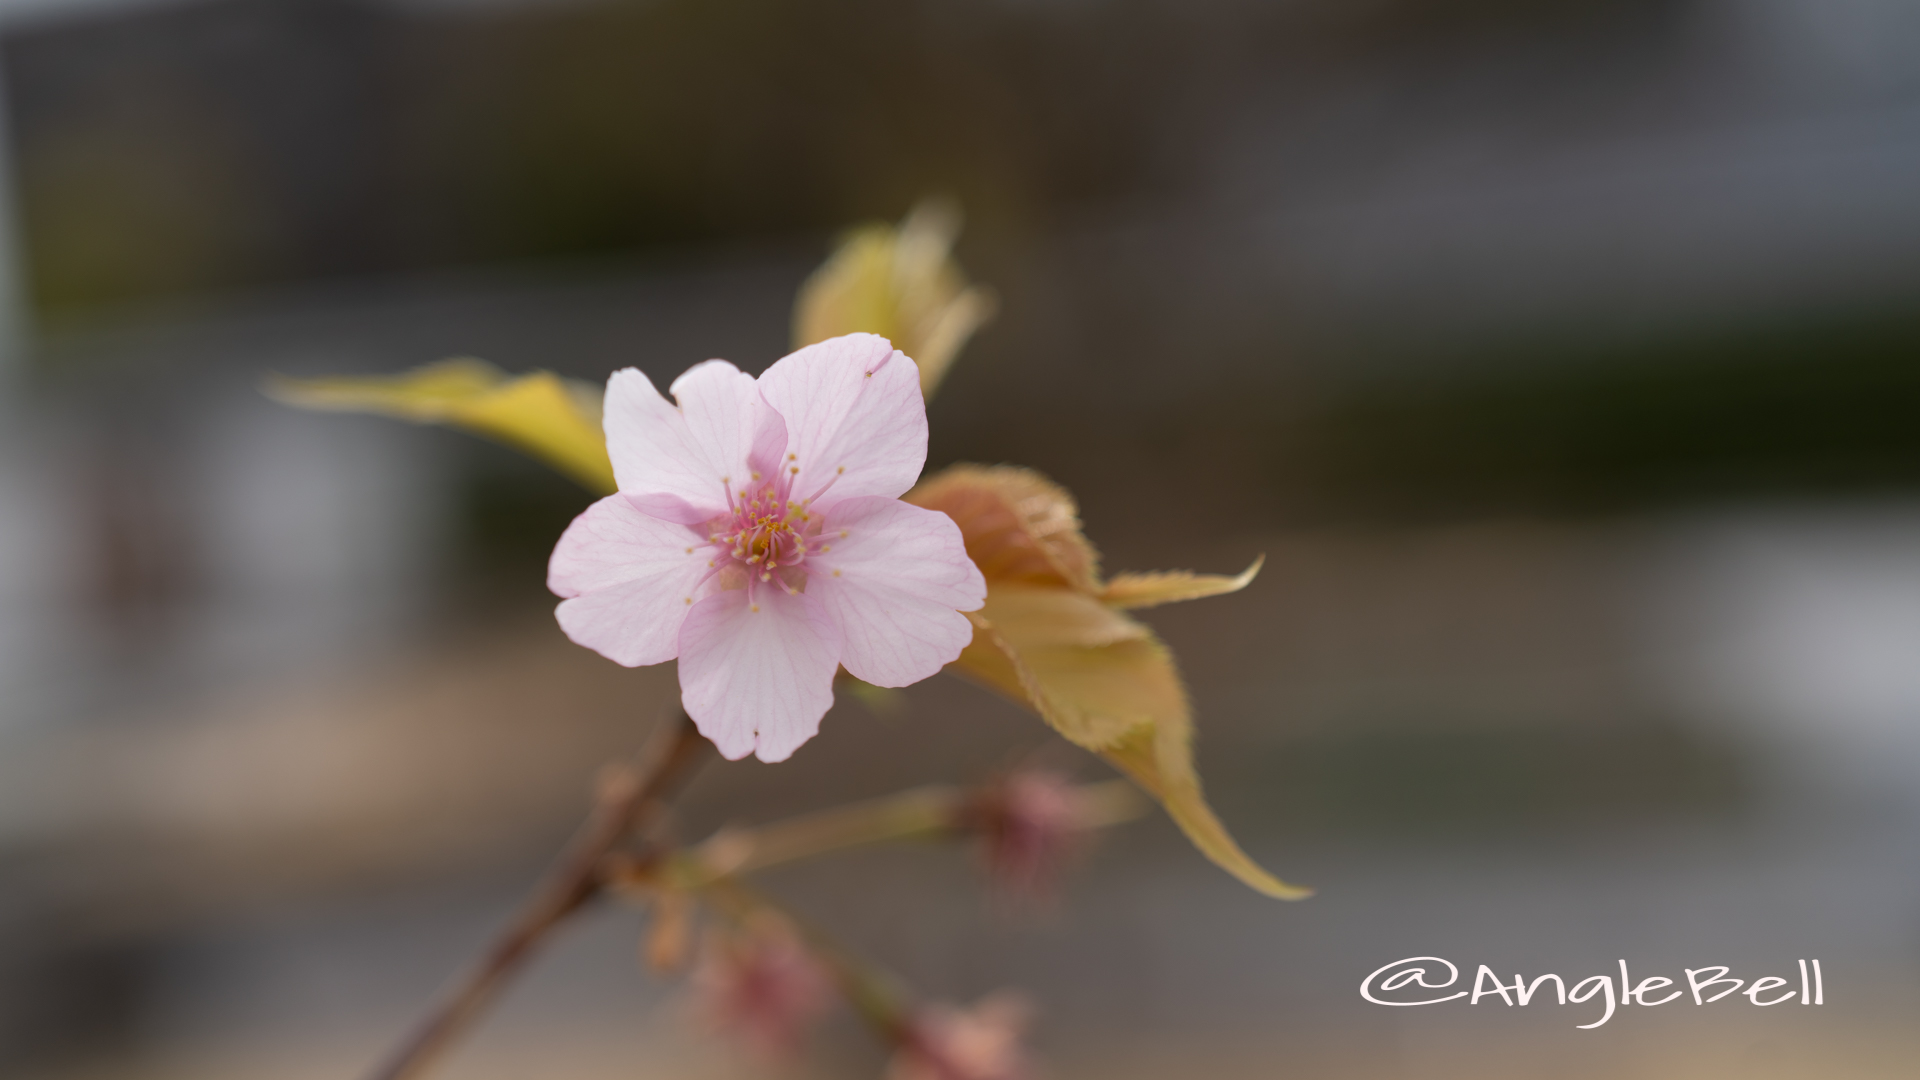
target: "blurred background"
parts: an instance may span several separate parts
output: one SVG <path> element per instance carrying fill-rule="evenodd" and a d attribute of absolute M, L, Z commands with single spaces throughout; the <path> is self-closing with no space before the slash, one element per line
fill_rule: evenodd
<path fill-rule="evenodd" d="M 1108 837 L 1050 915 L 995 915 L 964 852 L 912 849 L 838 857 L 769 878 L 767 886 L 936 998 L 1023 986 L 1042 1004 L 1035 1038 L 1055 1077 L 1909 1077 L 1920 1048 L 1920 204 L 1920 6 L 1895 0 L 821 0 L 7 0 L 0 27 L 0 1075 L 63 1080 L 355 1077 L 512 908 L 583 811 L 594 769 L 633 752 L 674 694 L 672 669 L 625 671 L 567 643 L 551 623 L 544 556 L 589 495 L 508 451 L 457 433 L 279 408 L 257 391 L 264 374 L 387 373 L 456 354 L 594 379 L 631 364 L 661 379 L 714 355 L 756 371 L 786 351 L 791 295 L 840 230 L 944 193 L 969 213 L 959 257 L 1002 301 L 931 405 L 931 461 L 1017 461 L 1073 488 L 1110 569 L 1268 567 L 1247 592 L 1152 614 L 1190 678 L 1214 804 L 1256 857 L 1322 893 L 1301 905 L 1262 900 L 1205 863 L 1157 816 Z M 609 909 L 570 930 L 442 1075 L 475 1080 L 764 1075 L 689 1027 L 678 988 L 639 969 L 634 914 Z M 1030 751 L 1102 776 L 1013 706 L 944 676 L 878 712 L 846 699 L 791 764 L 715 766 L 693 788 L 679 825 L 687 835 L 940 779 L 967 780 Z M 1740 1000 L 1627 1011 L 1593 1032 L 1573 1007 L 1380 1009 L 1355 992 L 1368 971 L 1415 954 L 1566 977 L 1729 964 L 1747 979 L 1822 958 L 1828 1004 L 1761 1011 Z M 843 1015 L 789 1076 L 878 1076 L 879 1055 Z"/>

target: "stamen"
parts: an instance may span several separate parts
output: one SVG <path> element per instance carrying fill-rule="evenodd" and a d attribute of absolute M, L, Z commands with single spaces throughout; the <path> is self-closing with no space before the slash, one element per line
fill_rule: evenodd
<path fill-rule="evenodd" d="M 844 465 L 836 468 L 835 474 L 824 485 L 803 501 L 804 504 L 810 504 L 816 500 L 834 485 L 840 477 L 844 475 L 846 469 Z"/>

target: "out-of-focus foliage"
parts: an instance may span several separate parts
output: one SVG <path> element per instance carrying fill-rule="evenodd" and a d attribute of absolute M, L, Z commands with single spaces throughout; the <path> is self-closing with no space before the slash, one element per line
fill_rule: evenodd
<path fill-rule="evenodd" d="M 1295 899 L 1311 891 L 1282 881 L 1262 869 L 1239 847 L 1206 803 L 1192 758 L 1192 712 L 1171 653 L 1150 629 L 1116 609 L 1235 591 L 1250 581 L 1259 564 L 1235 578 L 1192 574 L 1129 575 L 1108 586 L 1101 582 L 1096 551 L 1081 532 L 1075 504 L 1068 492 L 1028 469 L 960 465 L 932 477 L 907 495 L 908 502 L 949 514 L 960 526 L 971 556 L 989 581 L 986 607 L 972 615 L 976 637 L 954 666 L 960 671 L 1033 708 L 1067 739 L 1107 758 L 1153 794 L 1203 853 L 1248 885 L 1272 897 Z"/>
<path fill-rule="evenodd" d="M 463 357 L 430 364 L 401 375 L 307 379 L 276 378 L 268 383 L 267 392 L 282 402 L 304 408 L 373 413 L 414 421 L 464 428 L 499 440 L 541 459 L 597 493 L 610 493 L 616 487 L 601 425 L 601 389 L 542 371 L 514 377 L 483 361 Z"/>
<path fill-rule="evenodd" d="M 970 284 L 949 254 L 961 222 L 957 208 L 932 199 L 917 206 L 898 227 L 879 223 L 852 231 L 801 288 L 794 309 L 794 347 L 857 331 L 882 334 L 919 363 L 923 393 L 930 394 L 967 340 L 994 312 L 990 291 Z M 602 389 L 542 371 L 514 377 L 483 361 L 461 357 L 431 364 L 398 376 L 274 379 L 267 388 L 279 401 L 306 408 L 367 412 L 468 429 L 513 445 L 550 464 L 599 495 L 616 489 L 600 425 Z"/>
<path fill-rule="evenodd" d="M 929 200 L 918 205 L 897 227 L 877 222 L 849 232 L 826 263 L 810 276 L 799 292 L 794 311 L 793 346 L 797 348 L 849 333 L 868 332 L 884 336 L 919 365 L 922 393 L 930 397 L 964 344 L 992 315 L 996 304 L 989 290 L 969 284 L 950 253 L 962 222 L 957 207 L 945 201 Z"/>

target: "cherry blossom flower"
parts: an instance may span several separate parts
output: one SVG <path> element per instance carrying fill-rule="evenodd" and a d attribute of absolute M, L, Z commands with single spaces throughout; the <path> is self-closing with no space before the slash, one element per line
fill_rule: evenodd
<path fill-rule="evenodd" d="M 603 417 L 618 493 L 593 504 L 565 531 L 550 560 L 549 587 L 563 598 L 556 617 L 570 638 L 627 667 L 678 659 L 683 705 L 698 727 L 731 760 L 755 752 L 762 761 L 781 761 L 814 735 L 833 699 L 832 682 L 838 666 L 874 686 L 901 687 L 928 677 L 959 656 L 974 634 L 965 612 L 982 606 L 986 589 L 951 517 L 899 501 L 925 464 L 927 425 L 915 362 L 875 335 L 854 334 L 806 347 L 775 363 L 756 380 L 719 359 L 694 366 L 672 383 L 669 402 L 638 369 L 622 369 L 609 380 Z"/>
<path fill-rule="evenodd" d="M 1011 897 L 1045 901 L 1051 899 L 1061 873 L 1090 837 L 1075 786 L 1059 773 L 1031 768 L 1012 773 L 983 793 L 975 808 L 987 871 L 998 886 Z"/>
<path fill-rule="evenodd" d="M 716 933 L 707 939 L 692 981 L 695 1014 L 714 1031 L 738 1035 L 752 1052 L 765 1057 L 788 1057 L 799 1049 L 806 1029 L 824 1013 L 831 1001 L 833 985 L 830 975 L 786 926 L 775 920 L 762 920 L 734 933 Z"/>
<path fill-rule="evenodd" d="M 941 1005 L 923 1009 L 913 1018 L 888 1070 L 887 1080 L 1031 1080 L 1036 1075 L 1020 1041 L 1031 1018 L 1031 1008 L 1022 995 L 1004 991 L 985 997 L 970 1010 Z"/>

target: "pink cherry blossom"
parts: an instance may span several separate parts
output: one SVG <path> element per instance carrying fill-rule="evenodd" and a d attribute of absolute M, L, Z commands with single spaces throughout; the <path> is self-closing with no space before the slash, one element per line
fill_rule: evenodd
<path fill-rule="evenodd" d="M 549 587 L 563 598 L 556 616 L 570 639 L 629 667 L 678 659 L 683 705 L 698 727 L 731 760 L 756 752 L 761 761 L 782 761 L 817 732 L 839 667 L 876 686 L 901 687 L 928 677 L 956 658 L 973 636 L 966 612 L 984 604 L 985 584 L 950 517 L 899 502 L 924 465 L 928 429 L 916 365 L 877 335 L 854 334 L 806 347 L 775 363 L 756 380 L 719 359 L 695 365 L 672 383 L 669 402 L 637 368 L 618 371 L 607 383 L 604 426 L 619 492 L 592 505 L 565 531 L 550 560 Z"/>
<path fill-rule="evenodd" d="M 940 1004 L 919 1010 L 908 1024 L 900 1046 L 890 1063 L 886 1080 L 1033 1080 L 1036 1074 L 1021 1042 L 1033 1011 L 1022 994 L 1001 990 L 982 999 L 970 1010 Z"/>
<path fill-rule="evenodd" d="M 1030 769 L 1015 772 L 986 789 L 974 804 L 975 826 L 981 836 L 985 865 L 993 881 L 1012 900 L 1051 901 L 1061 873 L 1091 838 L 1075 788 L 1067 778 L 1050 770 Z"/>
<path fill-rule="evenodd" d="M 830 974 L 788 928 L 774 920 L 760 920 L 734 933 L 710 935 L 693 978 L 695 1012 L 703 1024 L 716 1031 L 738 1035 L 752 1052 L 769 1059 L 790 1056 L 799 1049 L 808 1028 L 828 1009 L 834 988 Z"/>

